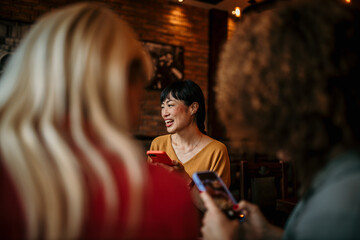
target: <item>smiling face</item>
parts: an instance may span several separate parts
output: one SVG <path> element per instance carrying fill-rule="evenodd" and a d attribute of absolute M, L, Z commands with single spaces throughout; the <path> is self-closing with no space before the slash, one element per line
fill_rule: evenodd
<path fill-rule="evenodd" d="M 167 129 L 168 133 L 172 134 L 180 131 L 186 128 L 192 124 L 193 120 L 193 118 L 191 112 L 190 107 L 186 106 L 183 101 L 175 99 L 170 93 L 167 98 L 165 100 L 161 105 L 161 114 L 163 118 L 165 121 L 165 125 Z"/>

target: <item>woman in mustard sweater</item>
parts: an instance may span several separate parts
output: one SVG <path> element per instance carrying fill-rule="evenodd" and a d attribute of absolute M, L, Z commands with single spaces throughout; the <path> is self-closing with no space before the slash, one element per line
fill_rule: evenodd
<path fill-rule="evenodd" d="M 227 149 L 224 144 L 206 135 L 204 122 L 205 120 L 205 104 L 203 92 L 197 84 L 190 80 L 184 81 L 177 81 L 169 85 L 162 91 L 160 99 L 161 105 L 161 114 L 164 120 L 167 131 L 169 134 L 157 137 L 152 142 L 150 150 L 161 150 L 166 152 L 173 161 L 174 167 L 163 165 L 163 167 L 167 168 L 171 171 L 177 171 L 183 174 L 190 186 L 192 186 L 192 174 L 197 171 L 203 171 L 208 170 L 217 172 L 227 186 L 230 187 L 230 163 Z"/>

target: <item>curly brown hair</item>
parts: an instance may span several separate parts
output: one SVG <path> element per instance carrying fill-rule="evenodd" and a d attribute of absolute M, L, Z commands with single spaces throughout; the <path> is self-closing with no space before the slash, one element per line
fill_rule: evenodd
<path fill-rule="evenodd" d="M 360 62 L 359 55 L 360 33 L 359 15 L 355 8 L 337 0 L 302 0 L 287 3 L 282 2 L 270 10 L 247 15 L 238 25 L 233 36 L 225 46 L 219 65 L 218 80 L 216 87 L 218 109 L 222 120 L 227 123 L 227 131 L 232 139 L 236 139 L 245 127 L 253 130 L 256 134 L 272 151 L 281 150 L 285 151 L 295 163 L 302 186 L 306 189 L 317 172 L 326 164 L 332 151 L 337 148 L 359 147 L 360 131 L 360 118 L 358 113 L 360 109 Z"/>

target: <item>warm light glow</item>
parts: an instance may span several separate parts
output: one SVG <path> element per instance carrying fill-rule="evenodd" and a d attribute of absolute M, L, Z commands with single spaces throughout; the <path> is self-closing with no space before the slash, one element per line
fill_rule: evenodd
<path fill-rule="evenodd" d="M 345 0 L 345 2 L 350 3 L 352 1 L 350 0 Z"/>
<path fill-rule="evenodd" d="M 184 0 L 178 0 L 178 2 L 182 3 Z"/>
<path fill-rule="evenodd" d="M 240 7 L 235 7 L 235 8 L 232 12 L 233 15 L 237 17 L 240 17 L 241 15 Z"/>

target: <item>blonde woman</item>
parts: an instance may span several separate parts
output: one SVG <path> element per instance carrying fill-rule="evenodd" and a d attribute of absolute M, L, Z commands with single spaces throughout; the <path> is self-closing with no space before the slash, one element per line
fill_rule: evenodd
<path fill-rule="evenodd" d="M 105 238 L 148 239 L 194 239 L 197 234 L 197 216 L 183 179 L 159 168 L 148 166 L 142 156 L 142 152 L 129 136 L 129 129 L 136 120 L 143 82 L 151 75 L 148 56 L 143 52 L 131 29 L 114 13 L 100 5 L 83 3 L 54 11 L 41 18 L 32 28 L 10 60 L 0 82 L 0 236 L 5 239 L 101 239 Z"/>

